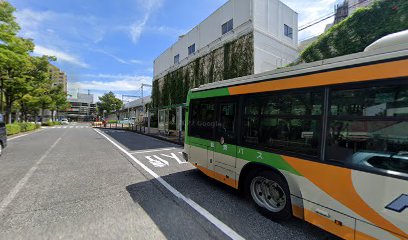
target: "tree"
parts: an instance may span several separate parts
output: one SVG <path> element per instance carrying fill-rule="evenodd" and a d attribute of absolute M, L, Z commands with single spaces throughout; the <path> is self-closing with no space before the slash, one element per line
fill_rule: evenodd
<path fill-rule="evenodd" d="M 30 57 L 29 53 L 33 51 L 34 45 L 31 40 L 18 37 L 17 34 L 20 28 L 16 22 L 13 14 L 15 10 L 10 4 L 4 1 L 5 2 L 0 2 L 0 85 L 1 91 L 0 102 L 1 108 L 3 108 L 3 99 L 5 100 L 6 110 L 6 121 L 11 122 L 11 110 L 14 103 L 26 94 L 30 87 L 27 83 L 31 78 L 27 73 L 30 66 Z"/>
<path fill-rule="evenodd" d="M 123 107 L 123 102 L 115 96 L 113 92 L 110 92 L 105 94 L 101 97 L 99 97 L 99 101 L 101 101 L 97 103 L 98 107 L 99 114 L 102 116 L 105 110 L 107 114 L 111 114 L 119 110 Z"/>
<path fill-rule="evenodd" d="M 59 85 L 57 85 L 51 89 L 51 97 L 53 102 L 51 108 L 49 109 L 53 111 L 52 112 L 56 111 L 57 115 L 56 117 L 58 118 L 58 115 L 59 111 L 64 111 L 71 106 L 67 100 L 67 93 L 63 91 L 63 86 Z M 54 116 L 51 117 L 54 119 Z"/>
<path fill-rule="evenodd" d="M 363 8 L 358 10 L 351 16 L 339 23 L 335 25 L 329 30 L 321 36 L 301 53 L 301 62 L 311 62 L 363 51 L 369 45 L 380 38 L 389 34 L 408 29 L 408 1 L 404 0 L 383 0 L 375 2 L 373 6 L 369 8 Z"/>

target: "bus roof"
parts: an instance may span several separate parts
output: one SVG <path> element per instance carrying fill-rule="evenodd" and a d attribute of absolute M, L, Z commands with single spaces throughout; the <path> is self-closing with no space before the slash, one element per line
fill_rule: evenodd
<path fill-rule="evenodd" d="M 252 75 L 206 84 L 191 90 L 192 92 L 196 92 L 219 88 L 227 87 L 231 86 L 270 80 L 278 79 L 319 72 L 351 67 L 357 65 L 363 65 L 368 63 L 391 60 L 391 59 L 408 57 L 408 43 L 385 47 L 384 47 L 370 51 L 362 52 L 323 60 L 310 63 L 301 64 L 296 66 L 288 67 L 283 68 L 263 73 Z"/>

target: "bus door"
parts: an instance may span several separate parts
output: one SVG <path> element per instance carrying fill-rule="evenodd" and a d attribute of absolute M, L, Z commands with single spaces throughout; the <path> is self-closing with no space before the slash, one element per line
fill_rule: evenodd
<path fill-rule="evenodd" d="M 237 149 L 236 145 L 237 131 L 237 119 L 238 103 L 237 98 L 230 98 L 227 100 L 217 100 L 217 113 L 215 133 L 215 138 L 213 152 L 213 159 L 209 161 L 210 168 L 215 172 L 222 175 L 223 179 L 225 178 L 225 181 L 230 183 L 234 181 L 235 177 L 236 157 L 236 153 Z"/>

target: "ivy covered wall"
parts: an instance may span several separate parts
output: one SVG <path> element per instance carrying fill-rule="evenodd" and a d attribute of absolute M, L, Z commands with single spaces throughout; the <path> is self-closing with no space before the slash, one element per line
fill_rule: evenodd
<path fill-rule="evenodd" d="M 311 62 L 363 51 L 369 45 L 378 39 L 389 34 L 408 29 L 408 0 L 379 0 L 372 7 L 359 9 L 352 15 L 341 22 L 335 25 L 322 35 L 301 53 L 300 62 Z"/>
<path fill-rule="evenodd" d="M 197 58 L 188 64 L 175 70 L 158 79 L 153 81 L 152 98 L 152 102 L 151 107 L 159 107 L 172 105 L 176 104 L 185 103 L 188 91 L 193 88 L 209 83 L 254 74 L 254 51 L 253 34 L 249 33 L 231 42 L 226 43 L 221 47 L 203 56 Z"/>

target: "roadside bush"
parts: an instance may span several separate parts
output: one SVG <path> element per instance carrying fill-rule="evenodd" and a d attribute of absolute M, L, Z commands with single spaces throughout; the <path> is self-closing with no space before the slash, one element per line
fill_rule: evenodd
<path fill-rule="evenodd" d="M 26 122 L 21 122 L 23 123 L 18 123 L 18 124 L 20 127 L 20 132 L 25 132 L 34 130 L 39 128 L 39 125 L 34 123 Z"/>
<path fill-rule="evenodd" d="M 14 135 L 20 133 L 21 131 L 20 125 L 18 124 L 6 124 L 6 131 L 8 136 L 10 135 Z"/>
<path fill-rule="evenodd" d="M 118 121 L 116 120 L 110 120 L 106 123 L 110 123 L 110 124 L 114 123 L 118 123 Z"/>
<path fill-rule="evenodd" d="M 51 126 L 62 125 L 61 122 L 56 122 L 48 121 L 50 122 L 45 122 L 40 125 L 44 126 Z"/>

